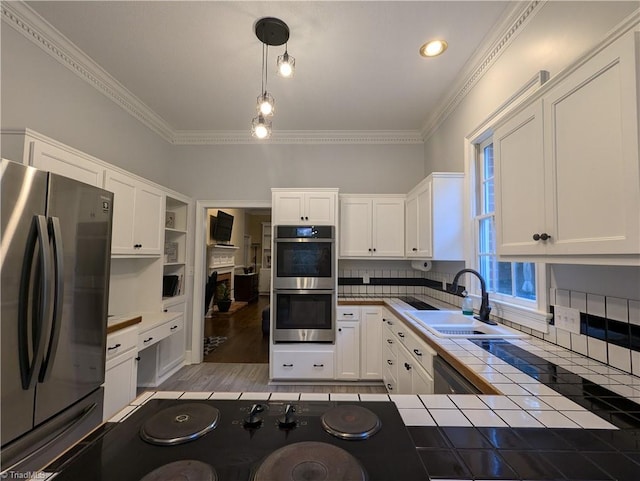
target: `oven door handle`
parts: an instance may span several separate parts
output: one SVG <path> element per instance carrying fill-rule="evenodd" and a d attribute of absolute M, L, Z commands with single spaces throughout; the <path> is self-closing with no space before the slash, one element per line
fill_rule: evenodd
<path fill-rule="evenodd" d="M 274 243 L 334 243 L 335 241 L 334 239 L 326 238 L 278 238 L 274 239 Z"/>
<path fill-rule="evenodd" d="M 320 295 L 331 294 L 331 295 L 335 294 L 335 290 L 331 289 L 279 289 L 275 288 L 274 291 L 275 294 L 289 294 L 312 295 Z"/>

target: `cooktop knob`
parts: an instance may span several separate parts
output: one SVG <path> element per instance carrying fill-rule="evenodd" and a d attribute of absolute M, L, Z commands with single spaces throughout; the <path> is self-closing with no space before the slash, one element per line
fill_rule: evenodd
<path fill-rule="evenodd" d="M 257 415 L 264 411 L 265 407 L 260 404 L 253 404 L 249 411 L 249 415 L 244 421 L 244 428 L 257 428 L 263 423 L 263 419 Z"/>
<path fill-rule="evenodd" d="M 284 416 L 280 417 L 278 421 L 279 428 L 284 429 L 291 429 L 296 427 L 297 423 L 295 416 L 296 409 L 294 405 L 288 404 L 286 406 Z"/>

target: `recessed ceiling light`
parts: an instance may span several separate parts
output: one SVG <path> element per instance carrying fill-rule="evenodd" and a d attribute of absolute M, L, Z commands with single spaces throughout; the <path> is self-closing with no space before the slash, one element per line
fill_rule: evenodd
<path fill-rule="evenodd" d="M 446 41 L 442 40 L 433 40 L 426 43 L 420 47 L 420 55 L 424 57 L 432 57 L 437 56 L 443 53 L 447 49 L 448 45 Z"/>

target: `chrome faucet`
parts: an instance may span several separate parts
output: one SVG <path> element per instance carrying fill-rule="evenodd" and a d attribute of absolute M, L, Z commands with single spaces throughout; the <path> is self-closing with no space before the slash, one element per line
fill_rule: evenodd
<path fill-rule="evenodd" d="M 491 309 L 489 305 L 489 300 L 488 293 L 486 289 L 486 282 L 479 272 L 472 269 L 466 268 L 459 271 L 454 277 L 454 279 L 450 289 L 450 292 L 456 293 L 458 288 L 458 279 L 462 274 L 467 272 L 475 275 L 480 280 L 482 301 L 478 316 L 473 316 L 477 319 L 491 325 L 495 325 L 498 323 L 492 320 L 491 320 L 489 316 Z"/>

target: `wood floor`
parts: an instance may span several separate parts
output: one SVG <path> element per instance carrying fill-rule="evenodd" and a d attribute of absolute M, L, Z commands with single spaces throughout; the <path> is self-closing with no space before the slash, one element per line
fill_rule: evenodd
<path fill-rule="evenodd" d="M 205 318 L 204 336 L 224 336 L 228 339 L 215 350 L 204 357 L 204 362 L 227 363 L 268 363 L 269 345 L 269 338 L 262 333 L 261 322 L 261 315 L 263 308 L 269 304 L 269 296 L 260 296 L 258 300 L 231 314 L 215 314 L 210 318 Z"/>
<path fill-rule="evenodd" d="M 382 383 L 376 384 L 365 384 L 356 382 L 336 384 L 269 384 L 268 364 L 244 363 L 202 363 L 184 367 L 156 389 L 163 391 L 201 391 L 224 392 L 280 392 L 335 393 L 387 393 Z"/>

